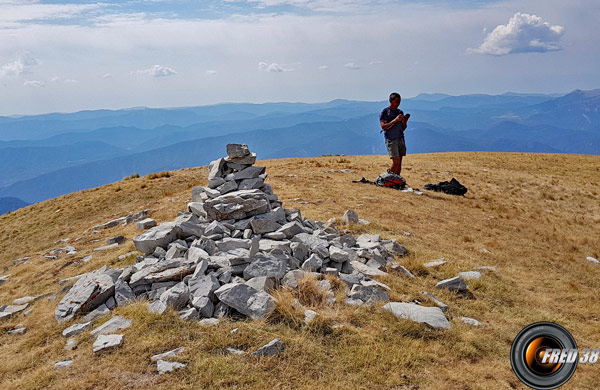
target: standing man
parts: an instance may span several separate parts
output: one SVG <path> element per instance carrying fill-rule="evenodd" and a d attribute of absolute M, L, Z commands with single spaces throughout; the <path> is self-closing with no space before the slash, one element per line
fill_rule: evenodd
<path fill-rule="evenodd" d="M 402 157 L 406 155 L 406 150 L 404 134 L 410 114 L 404 115 L 403 111 L 398 108 L 401 101 L 401 97 L 398 93 L 394 92 L 389 95 L 390 105 L 382 110 L 380 117 L 380 124 L 385 137 L 386 144 L 390 158 L 392 159 L 392 166 L 388 171 L 400 175 L 402 162 Z"/>

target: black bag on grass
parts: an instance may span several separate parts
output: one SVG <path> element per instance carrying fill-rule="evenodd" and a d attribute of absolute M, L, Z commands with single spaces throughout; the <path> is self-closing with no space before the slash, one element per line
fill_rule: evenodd
<path fill-rule="evenodd" d="M 459 182 L 453 177 L 450 182 L 446 181 L 435 184 L 426 184 L 424 187 L 425 190 L 430 190 L 438 192 L 443 192 L 447 194 L 456 195 L 463 195 L 467 193 L 468 189 Z"/>

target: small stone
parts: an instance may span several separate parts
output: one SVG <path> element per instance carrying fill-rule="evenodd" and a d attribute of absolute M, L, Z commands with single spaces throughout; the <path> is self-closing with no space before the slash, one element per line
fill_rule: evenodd
<path fill-rule="evenodd" d="M 422 295 L 428 298 L 437 306 L 443 311 L 448 311 L 449 309 L 449 307 L 445 304 L 437 299 L 434 295 L 428 292 L 423 292 Z"/>
<path fill-rule="evenodd" d="M 118 247 L 119 245 L 118 243 L 114 243 L 112 244 L 111 244 L 103 246 L 96 248 L 93 249 L 94 252 L 98 251 L 102 251 Z"/>
<path fill-rule="evenodd" d="M 208 326 L 218 325 L 220 321 L 218 318 L 207 318 L 199 321 L 200 326 L 201 325 Z"/>
<path fill-rule="evenodd" d="M 93 352 L 95 353 L 103 351 L 117 347 L 123 344 L 123 335 L 117 334 L 100 334 L 97 338 L 93 345 Z"/>
<path fill-rule="evenodd" d="M 586 260 L 596 264 L 600 264 L 600 261 L 597 259 L 593 257 L 589 256 L 586 259 Z"/>
<path fill-rule="evenodd" d="M 238 349 L 230 347 L 226 347 L 225 350 L 227 353 L 237 355 L 242 355 L 246 353 L 245 351 Z"/>
<path fill-rule="evenodd" d="M 199 314 L 197 309 L 192 307 L 192 308 L 185 309 L 180 311 L 179 314 L 180 319 L 187 321 L 195 320 L 199 319 Z"/>
<path fill-rule="evenodd" d="M 181 347 L 165 352 L 161 354 L 154 355 L 151 357 L 151 361 L 154 361 L 161 360 L 168 357 L 172 357 L 176 356 L 181 353 L 185 350 L 185 347 Z"/>
<path fill-rule="evenodd" d="M 444 258 L 440 258 L 442 259 L 432 261 L 424 264 L 424 267 L 429 268 L 437 267 L 442 265 L 445 264 L 446 264 L 446 262 Z"/>
<path fill-rule="evenodd" d="M 357 214 L 355 211 L 351 210 L 347 210 L 342 217 L 342 221 L 347 224 L 352 223 L 359 223 L 359 219 Z"/>
<path fill-rule="evenodd" d="M 460 317 L 460 320 L 464 322 L 466 324 L 477 327 L 484 325 L 479 321 L 475 319 L 467 317 Z"/>
<path fill-rule="evenodd" d="M 104 335 L 118 330 L 125 329 L 130 327 L 133 321 L 120 316 L 116 316 L 108 321 L 92 330 L 90 334 L 92 336 L 100 335 Z"/>
<path fill-rule="evenodd" d="M 20 328 L 18 328 L 10 330 L 7 332 L 8 334 L 19 335 L 25 334 L 27 331 L 28 330 L 24 327 Z"/>
<path fill-rule="evenodd" d="M 179 369 L 186 367 L 187 364 L 176 362 L 171 362 L 162 360 L 158 360 L 157 363 L 157 369 L 160 375 L 170 372 L 173 372 L 174 370 Z"/>
<path fill-rule="evenodd" d="M 192 305 L 198 312 L 200 317 L 205 318 L 209 318 L 213 316 L 214 310 L 214 305 L 212 301 L 208 297 L 204 296 L 202 297 L 194 297 L 192 301 Z"/>
<path fill-rule="evenodd" d="M 62 333 L 63 337 L 68 338 L 75 336 L 82 333 L 88 329 L 91 325 L 92 321 L 81 324 L 75 324 L 65 329 Z"/>
<path fill-rule="evenodd" d="M 91 312 L 85 315 L 84 317 L 84 321 L 89 322 L 93 321 L 96 319 L 107 315 L 110 314 L 110 311 L 106 304 L 102 304 Z"/>
<path fill-rule="evenodd" d="M 460 272 L 458 275 L 458 276 L 463 278 L 464 279 L 480 279 L 481 277 L 481 273 L 477 271 L 468 271 L 464 272 Z"/>
<path fill-rule="evenodd" d="M 20 298 L 14 300 L 13 303 L 15 305 L 21 305 L 33 302 L 35 299 L 36 298 L 31 296 L 28 296 Z"/>
<path fill-rule="evenodd" d="M 254 352 L 253 355 L 262 356 L 270 356 L 275 355 L 283 351 L 285 348 L 282 342 L 278 339 L 275 339 L 263 346 Z"/>
<path fill-rule="evenodd" d="M 157 226 L 157 222 L 154 219 L 150 218 L 146 218 L 136 223 L 136 226 L 138 230 L 144 230 L 149 229 L 153 227 Z"/>
<path fill-rule="evenodd" d="M 304 320 L 305 324 L 310 324 L 315 318 L 318 314 L 318 313 L 312 310 L 308 309 L 304 312 L 305 319 Z"/>
<path fill-rule="evenodd" d="M 459 276 L 443 280 L 437 283 L 435 287 L 439 289 L 447 289 L 451 291 L 466 291 L 467 289 L 467 285 L 465 281 Z"/>
<path fill-rule="evenodd" d="M 76 349 L 78 344 L 77 340 L 75 338 L 72 338 L 68 339 L 64 348 L 65 350 L 69 350 L 70 351 Z"/>
<path fill-rule="evenodd" d="M 259 291 L 247 285 L 230 283 L 220 287 L 215 293 L 218 299 L 225 304 L 235 309 L 239 312 L 253 319 L 257 320 L 262 319 L 276 309 L 276 300 L 270 295 L 263 291 Z"/>
<path fill-rule="evenodd" d="M 119 245 L 123 244 L 126 240 L 126 239 L 124 236 L 120 235 L 113 237 L 107 239 L 107 245 L 115 244 Z"/>
<path fill-rule="evenodd" d="M 69 367 L 73 362 L 73 360 L 66 360 L 64 361 L 60 361 L 56 363 L 55 362 L 54 368 L 57 369 Z"/>

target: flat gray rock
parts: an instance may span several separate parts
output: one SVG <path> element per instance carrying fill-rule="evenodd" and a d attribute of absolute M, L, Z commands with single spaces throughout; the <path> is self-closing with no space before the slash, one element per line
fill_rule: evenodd
<path fill-rule="evenodd" d="M 249 280 L 249 279 L 262 276 L 275 278 L 277 280 L 281 279 L 285 274 L 287 265 L 287 261 L 273 256 L 267 257 L 257 257 L 243 270 L 244 279 Z"/>
<path fill-rule="evenodd" d="M 362 263 L 359 261 L 351 261 L 350 263 L 352 266 L 354 270 L 367 276 L 384 276 L 388 275 L 387 273 L 378 269 L 371 267 L 367 266 L 367 265 Z"/>
<path fill-rule="evenodd" d="M 208 297 L 209 299 L 213 299 L 214 293 L 220 286 L 218 279 L 214 275 L 210 274 L 211 275 L 200 275 L 194 278 L 192 278 L 188 281 L 189 291 L 190 295 L 194 297 Z"/>
<path fill-rule="evenodd" d="M 440 258 L 442 259 L 435 260 L 424 264 L 424 267 L 429 268 L 437 267 L 442 265 L 446 264 L 446 262 L 444 258 Z"/>
<path fill-rule="evenodd" d="M 194 297 L 192 300 L 192 305 L 198 312 L 199 317 L 204 318 L 209 318 L 213 316 L 214 310 L 214 305 L 210 298 L 205 296 L 200 297 Z"/>
<path fill-rule="evenodd" d="M 117 306 L 123 306 L 128 303 L 135 299 L 135 295 L 133 291 L 129 286 L 129 285 L 126 281 L 119 279 L 115 284 L 115 296 L 114 296 Z"/>
<path fill-rule="evenodd" d="M 484 325 L 479 321 L 475 319 L 467 317 L 460 317 L 460 320 L 464 322 L 466 324 L 477 327 Z"/>
<path fill-rule="evenodd" d="M 227 154 L 229 159 L 244 157 L 250 155 L 249 147 L 245 144 L 227 144 L 226 147 Z"/>
<path fill-rule="evenodd" d="M 153 219 L 151 218 L 147 218 L 137 222 L 136 225 L 137 229 L 142 230 L 150 229 L 151 228 L 157 226 L 157 222 Z"/>
<path fill-rule="evenodd" d="M 168 306 L 172 307 L 176 310 L 180 310 L 184 308 L 188 303 L 190 299 L 190 295 L 188 286 L 185 283 L 181 282 L 166 290 L 160 297 L 160 301 Z"/>
<path fill-rule="evenodd" d="M 467 285 L 465 281 L 459 276 L 443 280 L 437 283 L 435 287 L 439 289 L 447 289 L 453 291 L 466 291 L 467 289 Z"/>
<path fill-rule="evenodd" d="M 177 362 L 173 362 L 161 360 L 157 360 L 157 367 L 158 373 L 162 375 L 163 374 L 170 372 L 186 367 L 186 364 Z"/>
<path fill-rule="evenodd" d="M 209 199 L 205 201 L 204 206 L 208 219 L 211 221 L 215 220 L 219 221 L 226 220 L 239 220 L 265 213 L 270 211 L 270 204 L 266 194 L 259 190 L 256 189 L 252 190 L 240 190 L 228 193 L 213 199 Z"/>
<path fill-rule="evenodd" d="M 75 324 L 65 329 L 62 333 L 63 337 L 67 338 L 75 336 L 82 333 L 88 329 L 91 325 L 92 321 L 81 324 Z"/>
<path fill-rule="evenodd" d="M 153 253 L 157 246 L 165 248 L 171 242 L 177 239 L 179 228 L 175 222 L 167 222 L 154 227 L 143 233 L 133 238 L 133 241 L 136 249 L 145 254 L 149 254 Z"/>
<path fill-rule="evenodd" d="M 263 234 L 276 231 L 282 226 L 274 221 L 267 219 L 253 219 L 250 223 L 254 234 Z"/>
<path fill-rule="evenodd" d="M 118 330 L 125 329 L 130 327 L 133 321 L 120 316 L 116 316 L 111 319 L 103 324 L 97 327 L 90 332 L 91 336 L 102 335 L 108 334 L 114 332 Z"/>
<path fill-rule="evenodd" d="M 180 347 L 175 349 L 159 354 L 151 356 L 151 361 L 156 361 L 164 359 L 168 357 L 173 357 L 178 355 L 183 352 L 184 352 L 185 348 L 186 347 Z"/>
<path fill-rule="evenodd" d="M 383 308 L 392 312 L 397 318 L 404 319 L 409 319 L 415 322 L 424 323 L 436 329 L 450 329 L 451 325 L 446 318 L 440 308 L 435 307 L 424 307 L 413 303 L 391 302 L 383 306 Z"/>
<path fill-rule="evenodd" d="M 27 328 L 23 327 L 19 328 L 17 328 L 10 330 L 7 332 L 8 334 L 19 335 L 25 334 L 27 332 Z"/>
<path fill-rule="evenodd" d="M 355 284 L 352 288 L 350 294 L 350 298 L 354 300 L 358 300 L 359 299 L 366 304 L 370 304 L 381 301 L 387 302 L 390 298 L 388 293 L 379 288 L 375 286 L 366 286 Z"/>
<path fill-rule="evenodd" d="M 100 334 L 97 338 L 93 344 L 93 352 L 96 353 L 118 347 L 118 346 L 122 345 L 124 336 L 119 334 Z"/>
<path fill-rule="evenodd" d="M 272 356 L 284 351 L 285 348 L 282 342 L 278 339 L 277 339 L 272 340 L 272 341 L 256 350 L 253 354 L 253 355 L 262 356 Z"/>
<path fill-rule="evenodd" d="M 468 271 L 464 272 L 461 272 L 457 275 L 460 277 L 464 279 L 480 279 L 482 275 L 481 274 L 480 272 L 476 271 Z"/>
<path fill-rule="evenodd" d="M 89 313 L 84 316 L 84 321 L 89 322 L 96 320 L 96 319 L 110 314 L 110 310 L 106 304 L 103 304 L 98 307 Z M 109 298 L 110 299 L 113 297 Z"/>
<path fill-rule="evenodd" d="M 66 360 L 64 361 L 60 361 L 56 363 L 55 362 L 54 368 L 57 369 L 69 367 L 73 362 L 73 360 Z"/>
<path fill-rule="evenodd" d="M 58 305 L 55 312 L 55 318 L 59 323 L 70 319 L 80 312 L 88 312 L 96 308 L 114 294 L 115 288 L 115 283 L 110 275 L 100 272 L 103 268 L 85 275 L 81 277 L 63 298 Z"/>
<path fill-rule="evenodd" d="M 360 221 L 356 212 L 352 210 L 347 210 L 341 218 L 344 223 L 357 223 Z"/>
<path fill-rule="evenodd" d="M 428 292 L 422 292 L 422 295 L 426 297 L 430 300 L 438 307 L 443 311 L 448 311 L 449 309 L 449 307 L 445 304 L 437 299 L 434 295 Z"/>
<path fill-rule="evenodd" d="M 276 300 L 270 295 L 263 291 L 259 291 L 245 284 L 240 284 L 230 283 L 219 288 L 215 293 L 218 299 L 225 304 L 235 309 L 241 313 L 253 319 L 262 319 L 276 309 Z"/>

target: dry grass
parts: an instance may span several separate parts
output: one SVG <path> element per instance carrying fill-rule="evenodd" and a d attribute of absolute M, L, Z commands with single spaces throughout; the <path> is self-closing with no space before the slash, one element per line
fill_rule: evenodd
<path fill-rule="evenodd" d="M 451 153 L 407 156 L 403 174 L 414 188 L 456 177 L 470 189 L 464 198 L 429 192 L 421 196 L 350 182 L 363 176 L 372 179 L 389 165 L 386 156 L 352 156 L 262 161 L 268 167 L 269 182 L 288 208 L 299 208 L 308 218 L 326 221 L 352 207 L 372 224 L 348 227 L 356 233 L 365 232 L 397 238 L 411 253 L 401 261 L 419 277 L 412 280 L 393 274 L 380 280 L 390 286 L 393 300 L 422 300 L 421 291 L 431 291 L 450 307 L 451 330 L 442 332 L 397 319 L 377 306 L 367 308 L 326 304 L 308 280 L 298 291 L 277 290 L 280 303 L 276 315 L 266 321 L 225 321 L 213 328 L 180 321 L 174 312 L 159 317 L 148 313 L 144 301 L 116 309 L 116 313 L 133 319 L 133 326 L 125 331 L 125 344 L 120 349 L 98 356 L 92 355 L 89 331 L 79 336 L 79 349 L 65 352 L 61 331 L 71 323 L 57 325 L 52 316 L 58 301 L 44 298 L 34 302 L 31 316 L 20 315 L 0 323 L 0 389 L 128 388 L 187 389 L 235 388 L 240 389 L 489 389 L 524 388 L 511 371 L 508 355 L 512 339 L 524 325 L 540 320 L 557 321 L 571 331 L 580 347 L 600 347 L 599 266 L 585 260 L 586 256 L 600 257 L 600 157 L 594 156 L 504 153 Z M 0 275 L 11 274 L 9 281 L 0 288 L 0 305 L 26 295 L 56 294 L 61 288 L 57 281 L 107 265 L 118 267 L 133 263 L 134 257 L 118 260 L 118 256 L 134 249 L 131 240 L 108 252 L 91 252 L 119 233 L 131 239 L 137 232 L 133 224 L 92 233 L 92 227 L 110 219 L 148 208 L 157 222 L 171 221 L 191 197 L 191 187 L 206 183 L 206 167 L 170 171 L 168 176 L 142 177 L 59 197 L 0 216 Z M 500 272 L 469 283 L 474 299 L 431 290 L 437 281 L 481 265 L 495 266 Z M 188 347 L 180 359 L 189 365 L 176 373 L 158 376 L 148 357 L 182 345 Z M 225 355 L 224 348 L 229 346 L 251 351 L 276 337 L 286 343 L 286 351 L 276 358 Z M 565 389 L 597 389 L 598 366 L 580 366 Z M 302 313 L 291 305 L 293 299 L 302 300 L 304 305 L 320 313 L 317 322 L 306 327 Z M 79 253 L 52 261 L 42 257 L 49 249 L 73 244 Z M 460 316 L 474 317 L 486 324 L 480 328 L 469 327 L 456 319 Z M 421 264 L 444 256 L 448 263 L 436 269 L 426 269 Z M 75 361 L 69 369 L 53 370 L 53 363 L 74 357 Z M 25 335 L 8 335 L 5 331 L 22 325 L 29 329 Z M 322 173 L 331 169 L 356 169 L 356 173 Z M 14 266 L 13 259 L 30 255 L 30 261 Z M 94 257 L 88 264 L 78 261 L 90 253 Z M 336 289 L 337 302 L 343 301 L 343 291 Z M 69 237 L 69 243 L 57 241 Z"/>

